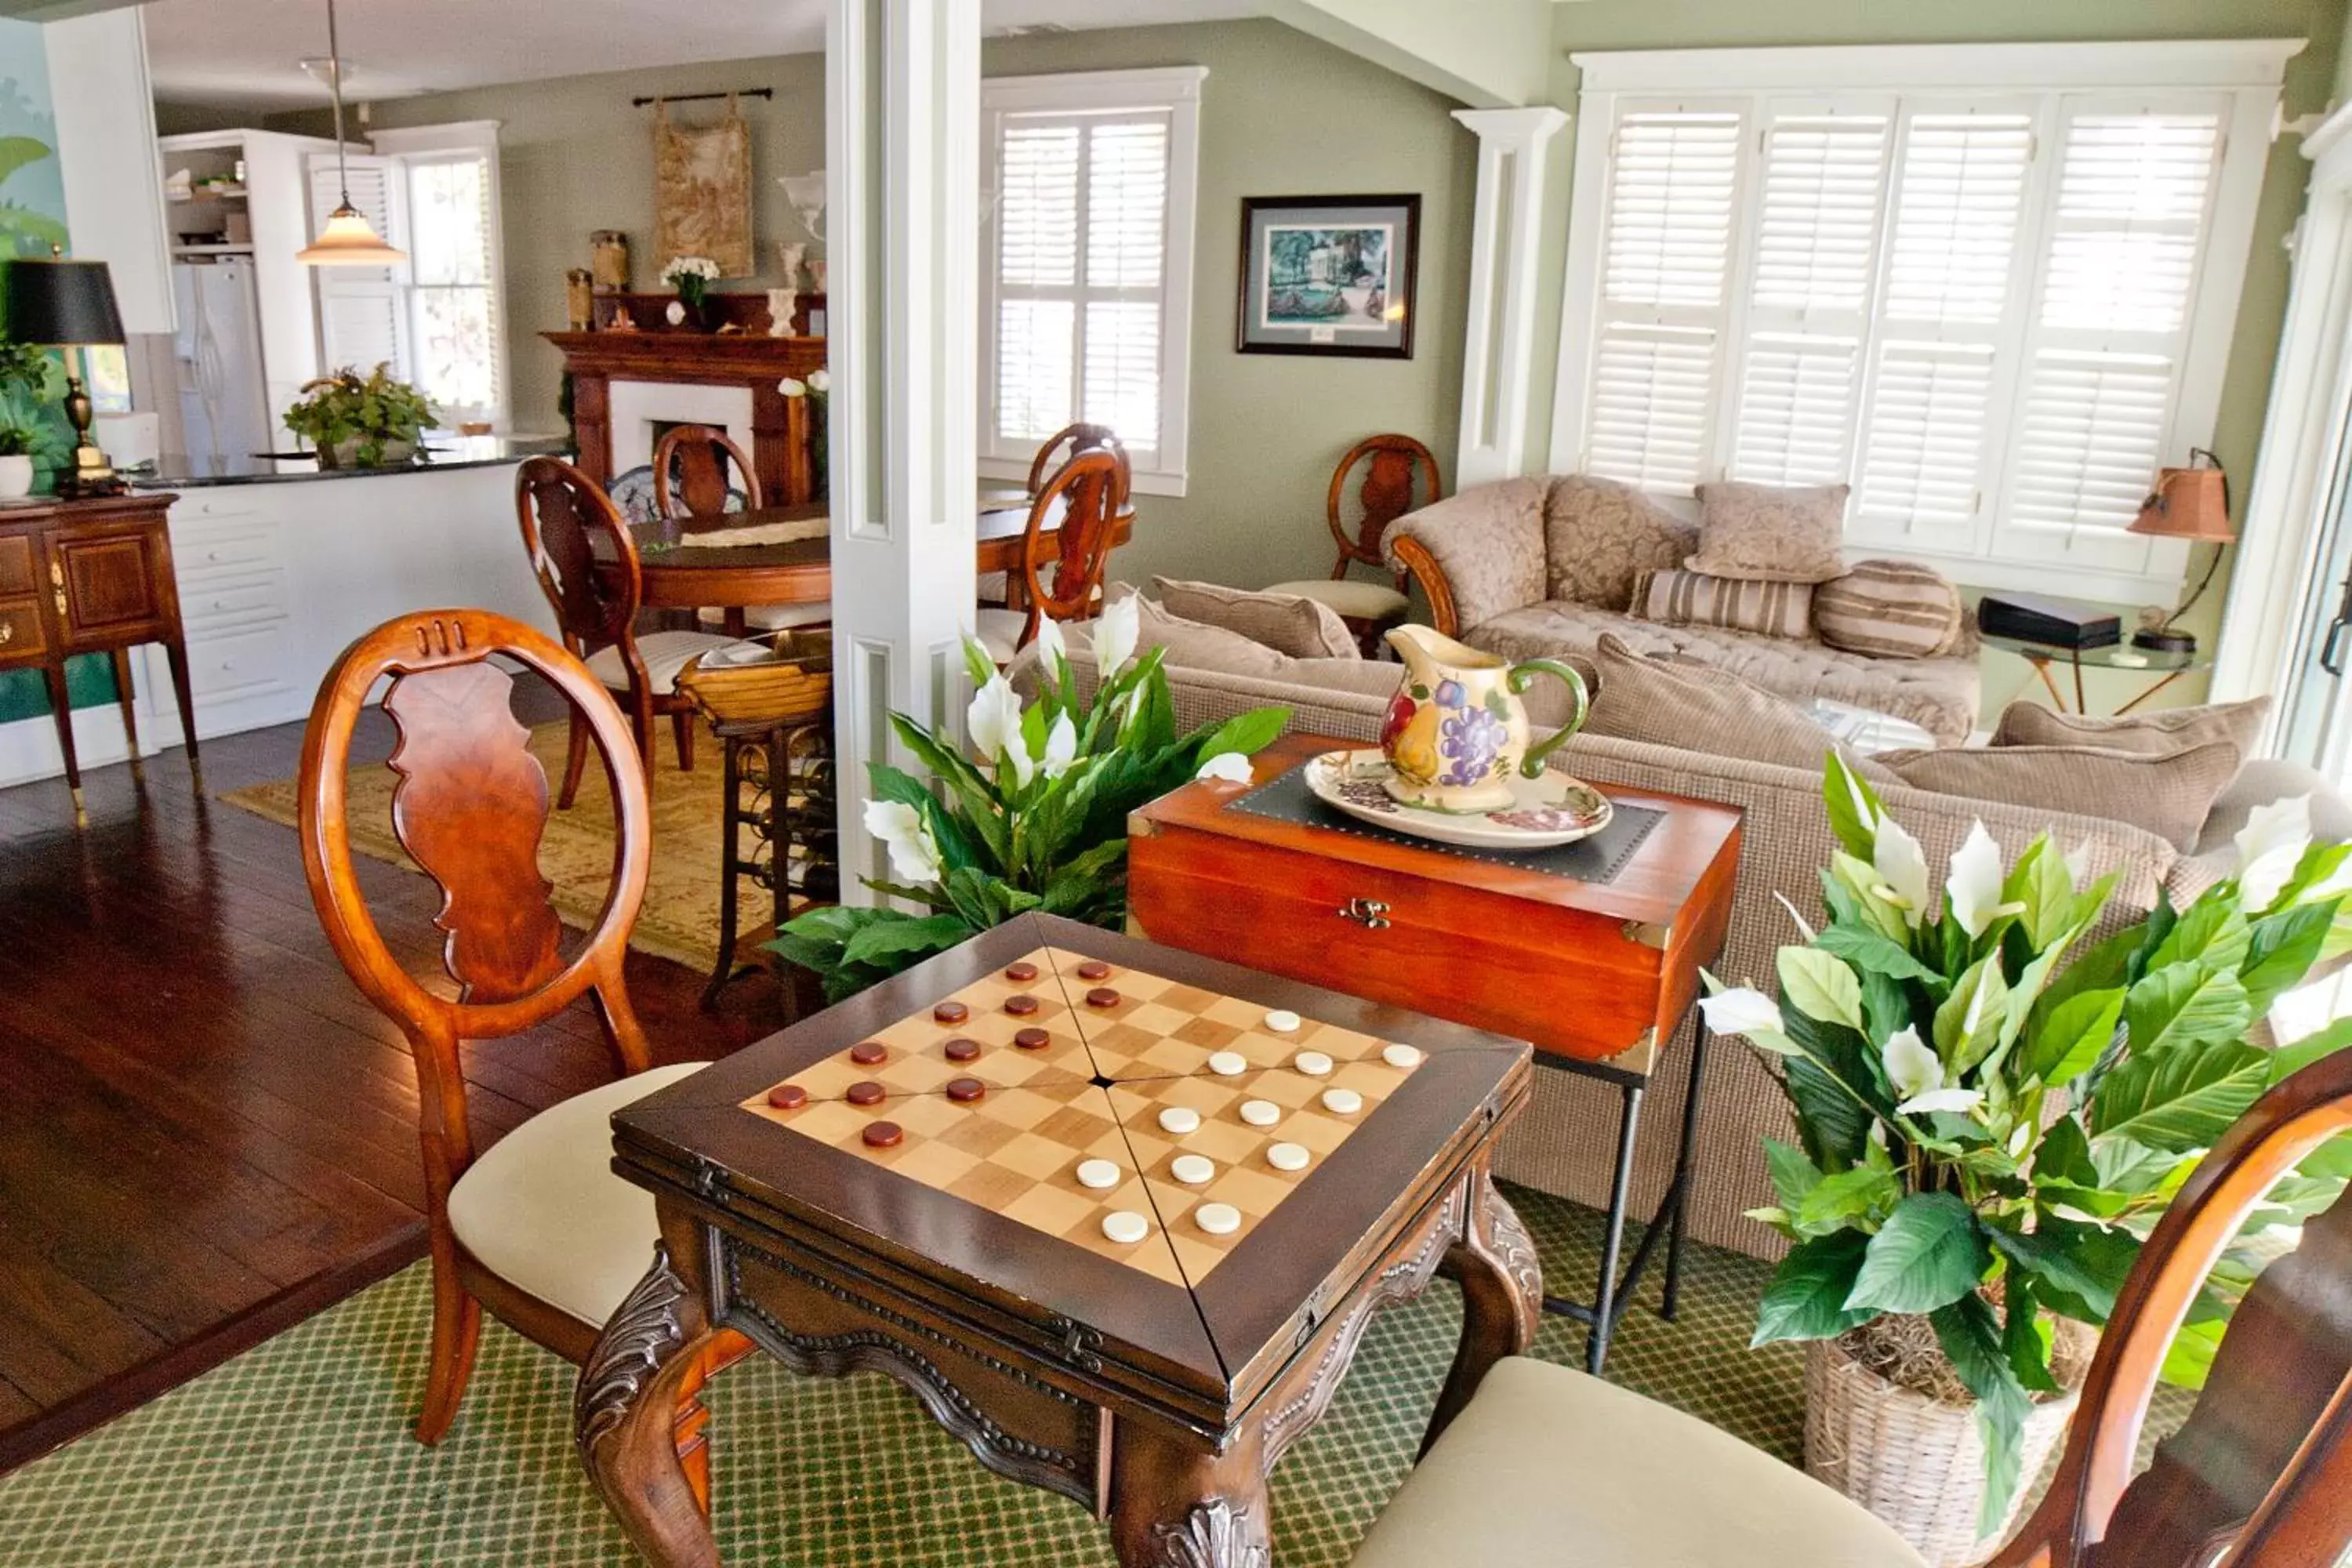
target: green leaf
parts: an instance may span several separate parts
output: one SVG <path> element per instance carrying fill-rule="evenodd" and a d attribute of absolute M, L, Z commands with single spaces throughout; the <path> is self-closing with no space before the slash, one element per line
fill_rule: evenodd
<path fill-rule="evenodd" d="M 2182 963 L 2196 963 L 2215 973 L 2233 973 L 2246 957 L 2251 931 L 2233 898 L 2221 896 L 2218 887 L 2199 899 L 2169 931 L 2146 966 L 2151 973 Z"/>
<path fill-rule="evenodd" d="M 939 914 L 919 918 L 885 910 L 898 917 L 872 922 L 849 941 L 844 950 L 845 961 L 855 963 L 883 964 L 889 961 L 944 951 L 977 934 L 972 927 L 955 915 Z"/>
<path fill-rule="evenodd" d="M 2047 1084 L 2064 1084 L 2090 1069 L 2112 1041 L 2125 1005 L 2126 993 L 2119 988 L 2079 992 L 2045 1009 L 2038 1006 L 2031 1023 L 2024 1065 L 2028 1077 Z"/>
<path fill-rule="evenodd" d="M 2092 1160 L 2088 1140 L 2079 1121 L 2073 1114 L 2062 1117 L 2043 1131 L 2033 1151 L 2033 1173 L 2036 1179 L 2057 1179 L 2077 1184 L 2095 1185 L 2099 1176 Z"/>
<path fill-rule="evenodd" d="M 1869 1238 L 1856 1231 L 1843 1231 L 1796 1244 L 1777 1267 L 1760 1303 L 1751 1348 L 1781 1341 L 1832 1338 L 1870 1319 L 1874 1312 L 1850 1310 L 1843 1305 L 1863 1263 Z"/>
<path fill-rule="evenodd" d="M 1809 1155 L 1823 1168 L 1845 1168 L 1862 1159 L 1873 1118 L 1871 1112 L 1811 1060 L 1792 1056 L 1783 1060 L 1783 1085 L 1797 1113 L 1801 1138 Z"/>
<path fill-rule="evenodd" d="M 2032 1233 L 2021 1233 L 1990 1226 L 1993 1245 L 2019 1269 L 2081 1300 L 2102 1324 L 2112 1312 L 2116 1296 L 2139 1251 L 2140 1242 L 2127 1233 L 2044 1215 Z"/>
<path fill-rule="evenodd" d="M 1915 1194 L 1902 1201 L 1870 1243 L 1868 1252 L 1845 1306 L 1852 1309 L 1915 1313 L 1929 1312 L 1969 1295 L 1982 1280 L 1990 1255 L 1974 1211 L 1958 1196 L 1947 1193 Z"/>
<path fill-rule="evenodd" d="M 1782 1000 L 1816 1021 L 1841 1025 L 1859 1032 L 1863 1026 L 1860 982 L 1853 971 L 1833 955 L 1816 948 L 1793 946 L 1780 948 L 1777 963 Z"/>
<path fill-rule="evenodd" d="M 1823 797 L 1831 827 L 1845 851 L 1866 864 L 1874 857 L 1875 823 L 1885 816 L 1884 808 L 1871 785 L 1851 768 L 1835 749 L 1825 752 Z"/>
<path fill-rule="evenodd" d="M 2273 1084 L 2352 1044 L 2352 1017 L 2337 1019 L 2313 1034 L 2277 1047 L 2270 1053 L 2269 1081 Z"/>
<path fill-rule="evenodd" d="M 2179 916 L 2167 888 L 2158 885 L 2155 907 L 2137 929 L 2141 941 L 2127 961 L 2126 972 L 2126 984 L 2137 984 L 2152 967 L 2150 960 L 2162 946 Z"/>
<path fill-rule="evenodd" d="M 1963 1383 L 1977 1398 L 1979 1421 L 1987 1458 L 1987 1487 L 1978 1528 L 1980 1539 L 1999 1531 L 2021 1480 L 2021 1439 L 2031 1400 L 2015 1374 L 1990 1308 L 1974 1293 L 1929 1314 L 1939 1343 Z"/>
<path fill-rule="evenodd" d="M 1936 1013 L 1932 1030 L 1937 1055 L 1954 1071 L 1964 1070 L 1979 1062 L 1999 1044 L 2001 1026 L 2006 1017 L 2008 985 L 2000 969 L 1999 953 L 1990 953 L 1968 968 Z"/>
<path fill-rule="evenodd" d="M 1903 983 L 1885 973 L 1865 970 L 1862 976 L 1863 1005 L 1868 1039 L 1884 1042 L 1905 1028 L 1916 1026 L 1911 991 Z"/>
<path fill-rule="evenodd" d="M 1793 1211 L 1822 1181 L 1824 1174 L 1800 1148 L 1767 1136 L 1762 1141 L 1769 1175 L 1784 1209 Z"/>
<path fill-rule="evenodd" d="M 1903 1198 L 1903 1189 L 1891 1169 L 1863 1163 L 1821 1179 L 1790 1212 L 1790 1223 L 1801 1235 L 1818 1236 L 1846 1229 L 1875 1230 Z"/>
<path fill-rule="evenodd" d="M 1289 721 L 1291 710 L 1282 707 L 1255 709 L 1229 719 L 1214 728 L 1196 731 L 1183 742 L 1189 751 L 1195 768 L 1208 758 L 1233 751 L 1253 756 L 1278 737 Z"/>
<path fill-rule="evenodd" d="M 1834 924 L 1819 933 L 1812 945 L 1847 962 L 1867 980 L 1874 974 L 1898 981 L 1916 980 L 1939 992 L 1949 984 L 1944 975 L 1916 960 L 1908 950 L 1874 928 L 1849 923 Z"/>
<path fill-rule="evenodd" d="M 2294 906 L 2253 924 L 2239 978 L 2247 994 L 2250 1009 L 2255 1017 L 2265 1016 L 2278 997 L 2302 983 L 2320 955 L 2338 910 L 2336 900 Z"/>
<path fill-rule="evenodd" d="M 2050 1368 L 2050 1353 L 2054 1336 L 2052 1327 L 2042 1321 L 2032 1279 L 2013 1273 L 2005 1279 L 2002 1325 L 2002 1348 L 2011 1371 L 2022 1387 L 2030 1391 L 2055 1394 L 2061 1388 Z"/>
<path fill-rule="evenodd" d="M 2149 973 L 2128 990 L 2126 1010 L 2130 1059 L 2141 1059 L 2169 1047 L 2197 1043 L 2231 1041 L 2242 1036 L 2253 1019 L 2247 994 L 2234 976 L 2210 973 L 2196 963 L 2184 963 Z"/>
<path fill-rule="evenodd" d="M 2184 1322 L 2169 1343 L 2158 1374 L 2163 1382 L 2174 1386 L 2193 1391 L 2204 1388 L 2226 1327 L 2226 1321 L 2219 1320 Z"/>
<path fill-rule="evenodd" d="M 2126 1139 L 2148 1149 L 2176 1154 L 2210 1147 L 2225 1129 L 2252 1105 L 2268 1082 L 2269 1064 L 2264 1053 L 2236 1039 L 2210 1039 L 2144 1054 L 2137 1047 L 2105 1079 L 2090 1108 L 2094 1144 L 2114 1138 Z"/>

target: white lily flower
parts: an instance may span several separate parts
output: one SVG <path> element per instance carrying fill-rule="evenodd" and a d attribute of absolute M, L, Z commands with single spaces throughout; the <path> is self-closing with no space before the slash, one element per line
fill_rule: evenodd
<path fill-rule="evenodd" d="M 1863 794 L 1863 786 L 1859 776 L 1849 767 L 1841 767 L 1838 771 L 1840 777 L 1845 785 L 1851 805 L 1858 820 L 1875 835 L 1879 829 L 1883 818 Z"/>
<path fill-rule="evenodd" d="M 1930 891 L 1929 875 L 1924 854 L 1917 841 L 1890 816 L 1877 821 L 1873 849 L 1874 868 L 1886 885 L 1893 901 L 1902 908 L 1906 923 L 1916 929 L 1926 919 Z"/>
<path fill-rule="evenodd" d="M 1213 780 L 1238 784 L 1250 783 L 1254 775 L 1249 757 L 1237 751 L 1220 752 L 1202 762 L 1196 775 L 1196 779 Z"/>
<path fill-rule="evenodd" d="M 911 885 L 939 881 L 944 868 L 937 847 L 920 814 L 914 807 L 897 801 L 867 800 L 863 816 L 867 834 L 886 844 L 894 877 Z"/>
<path fill-rule="evenodd" d="M 1915 1027 L 1907 1026 L 1891 1035 L 1882 1048 L 1882 1065 L 1891 1087 L 1896 1095 L 1906 1101 L 1939 1089 L 1942 1085 L 1942 1064 L 1932 1048 L 1926 1045 Z"/>
<path fill-rule="evenodd" d="M 1058 779 L 1074 764 L 1076 753 L 1077 737 L 1076 729 L 1068 714 L 1065 712 L 1056 716 L 1046 736 L 1040 765 L 1045 776 L 1050 779 Z"/>
<path fill-rule="evenodd" d="M 1795 906 L 1785 894 L 1776 889 L 1773 895 L 1789 915 L 1801 935 L 1803 942 L 1810 944 L 1817 934 Z"/>
<path fill-rule="evenodd" d="M 808 385 L 800 379 L 787 376 L 780 380 L 777 384 L 779 393 L 787 398 L 797 399 L 804 396 L 809 390 Z"/>
<path fill-rule="evenodd" d="M 2065 852 L 2063 857 L 2072 888 L 2078 893 L 2084 890 L 2092 875 L 2092 856 L 2094 852 L 2092 842 L 2087 837 Z"/>
<path fill-rule="evenodd" d="M 1998 846 L 1978 819 L 1959 850 L 1952 857 L 1948 888 L 1954 914 L 1971 939 L 1981 936 L 1995 920 L 2022 911 L 2022 904 L 2000 902 L 2004 873 Z"/>
<path fill-rule="evenodd" d="M 1708 1028 L 1717 1034 L 1751 1036 L 1759 1031 L 1780 1032 L 1783 1021 L 1778 1001 L 1756 989 L 1746 987 L 1728 988 L 1700 998 L 1698 1003 Z"/>
<path fill-rule="evenodd" d="M 1044 616 L 1040 621 L 1034 644 L 1050 674 L 1058 661 L 1066 658 L 1066 644 L 1058 622 L 1051 616 Z"/>
<path fill-rule="evenodd" d="M 1139 607 L 1136 597 L 1132 594 L 1105 607 L 1094 628 L 1093 646 L 1099 679 L 1107 682 L 1113 679 L 1133 655 L 1139 638 Z"/>
<path fill-rule="evenodd" d="M 2238 878 L 2243 906 L 2250 915 L 2267 910 L 2288 884 L 2311 841 L 2309 796 L 2305 795 L 2254 806 L 2234 841 L 2239 856 Z"/>
<path fill-rule="evenodd" d="M 805 384 L 808 390 L 819 393 L 829 392 L 830 384 L 829 371 L 822 366 L 809 374 Z"/>
<path fill-rule="evenodd" d="M 1940 1111 L 1964 1113 L 1973 1110 L 1982 1102 L 1984 1096 L 1982 1090 L 1954 1088 L 1943 1088 L 1930 1090 L 1904 1101 L 1897 1106 L 1897 1113 L 1907 1114 Z"/>
<path fill-rule="evenodd" d="M 1022 729 L 1023 706 L 1003 674 L 999 672 L 977 691 L 968 710 L 969 729 L 974 746 L 983 757 L 1011 765 L 1017 785 L 1026 785 L 1034 773 L 1034 760 L 1030 757 Z"/>

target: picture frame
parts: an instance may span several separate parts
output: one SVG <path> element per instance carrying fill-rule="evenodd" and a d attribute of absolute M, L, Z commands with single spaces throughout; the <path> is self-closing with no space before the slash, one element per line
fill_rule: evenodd
<path fill-rule="evenodd" d="M 1413 350 L 1421 196 L 1417 194 L 1244 197 L 1236 324 L 1237 353 L 1411 359 Z"/>

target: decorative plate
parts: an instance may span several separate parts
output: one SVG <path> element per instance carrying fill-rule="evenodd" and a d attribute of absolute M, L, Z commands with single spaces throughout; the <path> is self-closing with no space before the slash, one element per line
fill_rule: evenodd
<path fill-rule="evenodd" d="M 1610 801 L 1591 786 L 1553 770 L 1532 781 L 1515 774 L 1509 781 L 1516 800 L 1509 809 L 1470 815 L 1445 813 L 1404 805 L 1391 797 L 1383 784 L 1391 768 L 1381 751 L 1362 750 L 1327 752 L 1305 764 L 1308 790 L 1328 805 L 1357 819 L 1408 835 L 1467 847 L 1525 851 L 1557 847 L 1589 837 L 1605 827 L 1614 813 Z"/>

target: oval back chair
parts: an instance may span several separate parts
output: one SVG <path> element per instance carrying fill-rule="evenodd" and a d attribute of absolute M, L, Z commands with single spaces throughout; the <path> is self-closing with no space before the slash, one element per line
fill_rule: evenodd
<path fill-rule="evenodd" d="M 1030 495 L 1036 496 L 1052 475 L 1068 460 L 1088 451 L 1106 449 L 1114 451 L 1125 464 L 1126 451 L 1112 427 L 1106 425 L 1080 422 L 1066 426 L 1045 441 L 1034 454 L 1025 486 Z"/>
<path fill-rule="evenodd" d="M 1128 501 L 1124 457 L 1102 447 L 1079 453 L 1062 466 L 1033 498 L 1024 534 L 1021 570 L 1017 574 L 1021 609 L 982 609 L 977 620 L 979 640 L 1001 667 L 1034 640 L 1045 618 L 1065 621 L 1090 618 L 1098 609 L 1108 561 Z"/>
<path fill-rule="evenodd" d="M 1403 620 L 1410 604 L 1404 592 L 1409 574 L 1386 567 L 1382 549 L 1386 531 L 1398 518 L 1440 499 L 1442 487 L 1438 460 L 1422 442 L 1402 434 L 1380 434 L 1359 442 L 1345 454 L 1333 472 L 1327 494 L 1327 522 L 1339 552 L 1329 579 L 1285 582 L 1265 590 L 1310 597 L 1332 609 L 1346 623 L 1370 658 L 1377 654 L 1382 632 Z M 1385 585 L 1349 579 L 1349 567 L 1359 564 L 1373 567 L 1391 579 Z M 1349 519 L 1349 484 L 1360 468 L 1361 479 L 1356 491 L 1356 516 Z"/>
<path fill-rule="evenodd" d="M 360 638 L 327 674 L 306 731 L 299 784 L 299 826 L 307 883 L 331 945 L 361 990 L 405 1036 L 417 1074 L 434 1302 L 430 1373 L 417 1437 L 436 1443 L 459 1407 L 477 1351 L 482 1306 L 530 1339 L 576 1362 L 584 1359 L 604 1322 L 645 1270 L 657 1233 L 650 1199 L 609 1172 L 611 1111 L 697 1069 L 700 1063 L 656 1068 L 624 985 L 623 958 L 646 889 L 652 835 L 646 784 L 629 759 L 630 735 L 614 700 L 580 661 L 535 629 L 482 610 L 452 609 L 404 615 Z M 568 963 L 558 951 L 562 929 L 537 858 L 549 814 L 548 780 L 510 707 L 513 679 L 492 658 L 518 662 L 561 693 L 598 747 L 612 790 L 617 838 L 611 887 L 593 930 Z M 364 900 L 351 844 L 351 760 L 354 731 L 373 687 L 390 678 L 382 707 L 397 730 L 391 820 L 401 845 L 441 889 L 442 965 L 457 988 L 454 999 L 426 986 L 397 959 Z M 473 1141 L 461 1042 L 519 1034 L 544 1023 L 584 995 L 592 999 L 623 1079 L 537 1113 L 484 1152 Z"/>
<path fill-rule="evenodd" d="M 759 510 L 764 503 L 759 478 L 740 447 L 721 429 L 701 425 L 679 425 L 665 432 L 656 445 L 652 462 L 656 509 L 661 518 L 713 516 L 729 510 L 728 500 L 740 490 L 747 509 Z"/>
<path fill-rule="evenodd" d="M 642 601 L 642 574 L 637 548 L 628 527 L 607 492 L 572 463 L 541 455 L 520 464 L 517 479 L 518 516 L 524 545 L 566 646 L 606 688 L 619 694 L 630 714 L 640 767 L 649 785 L 654 773 L 654 727 L 656 715 L 668 714 L 681 771 L 692 771 L 695 710 L 676 689 L 677 673 L 697 655 L 737 639 L 701 632 L 659 631 L 639 637 L 634 629 Z M 575 799 L 588 749 L 588 730 L 575 707 L 559 806 L 568 810 Z"/>

